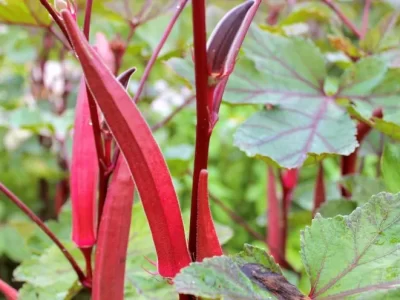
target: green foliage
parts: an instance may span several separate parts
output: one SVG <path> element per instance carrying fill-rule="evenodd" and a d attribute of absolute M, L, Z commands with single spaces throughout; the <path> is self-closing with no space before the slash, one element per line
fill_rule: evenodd
<path fill-rule="evenodd" d="M 4 255 L 8 257 L 14 261 L 19 262 L 23 261 L 29 254 L 29 252 L 25 243 L 25 242 L 16 229 L 10 225 L 6 225 L 0 228 L 0 255 Z"/>
<path fill-rule="evenodd" d="M 198 296 L 215 299 L 221 298 L 226 299 L 242 299 L 248 297 L 252 299 L 272 299 L 271 294 L 250 280 L 240 269 L 250 263 L 257 263 L 280 274 L 280 268 L 275 263 L 272 258 L 261 249 L 246 245 L 244 251 L 236 255 L 230 257 L 224 256 L 205 259 L 202 263 L 193 263 L 178 274 L 174 280 L 174 284 L 178 292 L 183 293 L 192 294 Z"/>
<path fill-rule="evenodd" d="M 263 299 L 278 298 L 246 271 L 278 278 L 282 290 L 295 292 L 280 273 L 305 294 L 311 294 L 320 299 L 336 295 L 348 299 L 399 299 L 399 290 L 372 291 L 377 287 L 386 289 L 398 284 L 397 247 L 397 195 L 379 194 L 367 203 L 369 197 L 383 191 L 398 192 L 400 188 L 399 168 L 400 104 L 400 30 L 397 1 L 385 0 L 372 2 L 367 33 L 360 40 L 328 6 L 319 1 L 300 1 L 279 13 L 276 25 L 264 25 L 273 8 L 263 4 L 242 48 L 234 71 L 229 80 L 210 146 L 209 171 L 210 203 L 218 234 L 226 256 L 211 258 L 184 269 L 172 285 L 159 276 L 148 273 L 157 270 L 152 263 L 156 258 L 150 231 L 140 203 L 134 205 L 126 268 L 125 299 L 178 299 L 176 290 L 212 298 L 234 299 L 250 297 Z M 50 228 L 68 247 L 82 265 L 82 255 L 71 243 L 71 208 L 67 202 L 59 215 L 55 213 L 61 185 L 67 183 L 76 92 L 81 70 L 74 57 L 67 52 L 59 39 L 61 33 L 37 0 L 0 0 L 0 181 L 18 195 L 27 205 L 44 219 Z M 73 271 L 54 244 L 5 197 L 0 193 L 0 278 L 14 284 L 13 280 L 24 282 L 19 292 L 21 299 L 87 299 Z M 136 65 L 137 69 L 128 90 L 134 94 L 144 69 L 176 7 L 176 1 L 149 1 L 95 0 L 89 41 L 94 44 L 96 33 L 101 32 L 114 42 L 128 42 L 120 71 Z M 142 114 L 151 125 L 157 125 L 193 93 L 194 77 L 192 55 L 191 5 L 184 11 L 155 64 L 139 105 Z M 194 157 L 195 105 L 194 100 L 154 133 L 166 159 L 180 200 L 186 229 L 188 229 L 192 171 Z M 295 271 L 281 270 L 267 253 L 254 245 L 265 248 L 265 230 L 272 225 L 267 219 L 266 178 L 265 162 L 285 168 L 301 167 L 288 216 L 286 258 Z M 340 159 L 357 149 L 356 124 L 359 120 L 374 128 L 360 145 L 356 174 L 341 176 Z M 319 209 L 319 214 L 311 224 L 317 161 L 323 160 L 327 201 Z M 216 1 L 207 2 L 207 30 L 209 34 L 226 11 L 242 1 Z M 334 1 L 349 19 L 361 29 L 363 9 L 362 1 Z M 79 0 L 78 23 L 82 26 L 85 1 Z M 62 92 L 49 83 L 59 79 L 64 82 Z M 247 228 L 232 216 L 232 212 L 246 221 Z M 345 200 L 339 187 L 344 187 L 351 195 Z M 384 118 L 370 117 L 382 108 Z M 53 73 L 53 65 L 64 71 Z"/>
<path fill-rule="evenodd" d="M 399 148 L 397 144 L 389 144 L 388 142 L 385 146 L 382 158 L 381 167 L 382 169 L 383 179 L 387 188 L 391 192 L 400 192 L 400 171 L 398 167 L 400 162 L 400 155 Z"/>
<path fill-rule="evenodd" d="M 398 247 L 399 241 L 398 237 L 400 208 L 399 203 L 399 194 L 391 194 L 383 193 L 372 197 L 370 201 L 347 216 L 337 216 L 333 218 L 324 218 L 317 216 L 310 227 L 306 228 L 302 234 L 302 259 L 311 283 L 311 296 L 320 298 L 354 296 L 360 295 L 370 290 L 395 288 L 398 283 Z"/>
<path fill-rule="evenodd" d="M 42 6 L 39 1 L 30 0 L 22 1 L 5 0 L 0 3 L 0 21 L 9 24 L 33 25 L 38 26 L 43 26 L 48 25 L 51 21 L 46 10 Z"/>
<path fill-rule="evenodd" d="M 357 207 L 357 203 L 355 201 L 347 200 L 333 200 L 325 203 L 321 206 L 318 212 L 324 217 L 326 218 L 330 217 L 334 217 L 338 215 L 348 215 Z"/>
<path fill-rule="evenodd" d="M 400 208 L 399 204 L 400 194 L 381 193 L 373 197 L 364 205 L 356 209 L 348 216 L 339 215 L 332 218 L 327 218 L 317 215 L 310 226 L 307 226 L 301 235 L 301 248 L 302 260 L 311 284 L 309 295 L 312 299 L 330 299 L 334 298 L 347 299 L 374 299 L 378 296 L 384 299 L 395 299 L 399 291 L 392 291 L 399 286 L 398 262 L 399 258 L 398 248 L 399 240 L 398 236 Z M 193 263 L 181 271 L 174 281 L 176 291 L 214 299 L 240 299 L 248 297 L 255 299 L 273 299 L 277 296 L 301 294 L 281 277 L 281 270 L 263 250 L 254 247 L 246 246 L 245 251 L 233 256 L 224 256 L 205 259 L 202 263 Z"/>

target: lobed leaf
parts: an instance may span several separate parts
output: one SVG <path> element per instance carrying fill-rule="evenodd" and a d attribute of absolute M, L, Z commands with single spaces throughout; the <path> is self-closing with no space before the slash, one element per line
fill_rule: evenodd
<path fill-rule="evenodd" d="M 263 31 L 259 28 L 253 27 L 244 45 L 246 59 L 243 65 L 235 71 L 230 80 L 224 97 L 227 102 L 237 104 L 268 104 L 277 105 L 274 109 L 257 113 L 251 117 L 239 127 L 235 135 L 235 144 L 249 155 L 269 157 L 283 167 L 292 168 L 301 166 L 309 155 L 321 155 L 327 153 L 347 155 L 353 152 L 357 145 L 355 138 L 355 126 L 345 111 L 337 107 L 333 98 L 325 95 L 323 88 L 325 78 L 327 74 L 324 59 L 318 48 L 309 41 L 296 38 L 289 39 Z"/>
<path fill-rule="evenodd" d="M 241 270 L 250 264 L 257 264 L 273 272 L 273 274 L 280 275 L 280 270 L 271 257 L 262 250 L 246 244 L 245 251 L 231 257 L 226 256 L 222 256 L 204 259 L 202 263 L 196 262 L 185 268 L 175 277 L 174 282 L 177 292 L 185 294 L 191 294 L 196 296 L 217 299 L 221 298 L 229 300 L 238 299 L 275 299 L 271 293 L 267 291 L 265 287 L 260 286 L 257 282 L 252 280 Z"/>
<path fill-rule="evenodd" d="M 295 168 L 301 166 L 309 155 L 322 155 L 328 153 L 333 153 L 347 155 L 353 152 L 358 144 L 355 139 L 356 130 L 352 120 L 345 112 L 338 108 L 332 99 L 327 97 L 322 100 L 310 98 L 306 100 L 307 113 L 303 109 L 303 104 L 300 99 L 291 105 L 280 106 L 271 110 L 267 110 L 255 113 L 240 126 L 234 136 L 234 143 L 249 156 L 265 156 L 270 158 L 282 166 L 288 168 Z"/>
<path fill-rule="evenodd" d="M 63 255 L 55 245 L 53 245 L 48 248 L 39 256 L 33 256 L 29 259 L 23 261 L 14 271 L 14 278 L 18 281 L 24 281 L 30 288 L 35 290 L 34 295 L 39 299 L 50 299 L 46 295 L 51 291 L 52 295 L 51 299 L 58 300 L 62 300 L 66 299 L 77 280 L 76 274 L 68 262 Z M 81 254 L 79 249 L 73 247 L 73 243 L 70 243 L 65 245 L 78 262 L 83 263 Z M 22 297 L 28 291 L 24 291 L 19 295 Z M 29 298 L 22 298 L 23 299 L 31 299 Z"/>
<path fill-rule="evenodd" d="M 253 25 L 250 30 L 243 46 L 244 51 L 247 59 L 251 61 L 258 72 L 258 80 L 251 80 L 257 78 L 248 78 L 247 75 L 250 75 L 250 69 L 241 69 L 246 72 L 234 72 L 236 80 L 231 79 L 228 84 L 225 96 L 227 102 L 239 104 L 257 103 L 266 104 L 280 104 L 283 102 L 290 102 L 297 99 L 305 99 L 322 96 L 323 83 L 327 73 L 323 56 L 315 45 L 310 41 L 298 38 L 292 38 L 290 39 L 264 31 Z M 236 84 L 239 80 L 242 84 Z"/>
<path fill-rule="evenodd" d="M 387 70 L 386 64 L 382 59 L 374 57 L 370 57 L 362 60 L 345 71 L 341 78 L 340 89 L 337 98 L 346 98 L 350 100 L 354 103 L 354 108 L 356 112 L 366 119 L 370 118 L 374 110 L 381 108 L 383 109 L 383 119 L 374 118 L 371 125 L 382 132 L 396 139 L 400 139 L 399 105 L 400 101 L 400 85 L 398 79 L 400 76 L 400 69 L 391 69 Z"/>
<path fill-rule="evenodd" d="M 295 168 L 301 166 L 308 158 L 328 154 L 350 155 L 358 145 L 355 137 L 356 129 L 354 124 L 345 110 L 336 105 L 334 97 L 326 95 L 324 91 L 324 83 L 327 73 L 324 58 L 316 46 L 311 42 L 303 39 L 295 38 L 290 39 L 269 33 L 254 26 L 250 30 L 243 47 L 245 54 L 239 61 L 228 82 L 224 95 L 225 102 L 233 104 L 265 104 L 275 105 L 274 109 L 256 113 L 239 127 L 235 135 L 235 145 L 250 156 L 258 156 L 271 159 L 281 166 L 288 168 Z M 192 64 L 187 60 L 173 58 L 167 63 L 180 75 L 193 83 Z"/>
<path fill-rule="evenodd" d="M 312 225 L 302 232 L 301 239 L 302 250 L 301 251 L 302 259 L 311 283 L 311 289 L 309 296 L 314 299 L 356 299 L 376 290 L 389 290 L 400 286 L 400 257 L 398 233 L 400 229 L 400 194 L 381 193 L 372 197 L 370 201 L 347 216 L 337 216 L 333 218 L 324 218 L 319 215 L 313 220 Z"/>

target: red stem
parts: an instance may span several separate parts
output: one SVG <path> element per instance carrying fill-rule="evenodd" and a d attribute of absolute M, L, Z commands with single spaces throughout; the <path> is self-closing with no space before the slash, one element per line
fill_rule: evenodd
<path fill-rule="evenodd" d="M 320 163 L 319 163 L 317 179 L 316 180 L 314 195 L 314 200 L 313 215 L 314 217 L 316 213 L 321 205 L 326 201 L 326 197 L 324 181 L 324 171 L 322 162 Z"/>
<path fill-rule="evenodd" d="M 191 211 L 189 239 L 189 251 L 192 256 L 193 260 L 196 260 L 197 214 L 197 200 L 199 176 L 202 169 L 207 169 L 210 137 L 211 136 L 209 120 L 209 113 L 212 109 L 208 105 L 208 75 L 207 64 L 206 41 L 206 23 L 205 0 L 197 0 L 192 2 L 192 18 L 194 42 L 195 79 L 196 83 L 196 109 L 197 111 L 196 140 L 193 179 L 192 184 Z"/>
<path fill-rule="evenodd" d="M 4 193 L 18 208 L 30 218 L 33 222 L 37 224 L 42 231 L 54 242 L 61 251 L 65 257 L 70 263 L 77 275 L 79 280 L 84 286 L 88 286 L 86 280 L 86 278 L 83 272 L 71 254 L 54 234 L 40 218 L 32 211 L 14 194 L 5 186 L 0 182 L 0 191 Z"/>
<path fill-rule="evenodd" d="M 189 0 L 181 0 L 179 4 L 176 6 L 177 8 L 169 23 L 166 28 L 160 41 L 153 53 L 149 61 L 146 66 L 144 73 L 141 78 L 138 89 L 133 99 L 133 101 L 137 103 L 142 92 L 143 92 L 144 86 L 148 78 L 152 68 L 158 56 L 169 36 L 175 24 L 188 1 Z"/>
<path fill-rule="evenodd" d="M 88 41 L 89 39 L 90 30 L 91 18 L 92 8 L 93 4 L 93 0 L 87 0 L 86 2 L 85 15 L 83 28 L 83 32 Z"/>
<path fill-rule="evenodd" d="M 92 285 L 92 276 L 93 278 L 92 269 L 92 255 L 93 247 L 88 247 L 86 248 L 80 248 L 81 251 L 85 259 L 86 269 L 86 281 L 91 287 Z"/>
<path fill-rule="evenodd" d="M 267 189 L 268 210 L 267 215 L 268 222 L 267 243 L 271 254 L 279 265 L 286 269 L 291 270 L 297 273 L 286 259 L 286 251 L 287 229 L 288 218 L 287 218 L 293 192 L 294 186 L 289 188 L 284 186 L 282 179 L 281 180 L 283 192 L 282 201 L 279 200 L 276 188 L 276 180 L 273 168 L 268 166 L 267 180 L 268 178 Z"/>
<path fill-rule="evenodd" d="M 268 170 L 267 179 L 268 180 L 267 187 L 267 194 L 268 206 L 267 217 L 268 223 L 267 244 L 270 250 L 271 255 L 272 255 L 278 264 L 282 265 L 285 261 L 285 236 L 284 232 L 285 230 L 283 214 L 282 205 L 283 204 L 278 198 L 276 188 L 276 180 L 273 168 L 268 166 Z"/>
<path fill-rule="evenodd" d="M 357 29 L 355 25 L 349 20 L 347 16 L 344 15 L 344 14 L 336 3 L 331 0 L 322 0 L 326 5 L 332 9 L 345 25 L 359 38 L 362 36 L 361 32 Z"/>
<path fill-rule="evenodd" d="M 363 13 L 362 22 L 362 26 L 360 35 L 360 39 L 363 39 L 365 36 L 368 30 L 369 16 L 370 9 L 371 5 L 371 0 L 365 0 L 365 4 Z"/>
<path fill-rule="evenodd" d="M 70 44 L 71 44 L 67 31 L 61 19 L 57 13 L 49 3 L 47 0 L 40 0 L 40 2 L 47 11 L 51 16 L 53 20 L 57 23 L 58 27 L 60 28 L 64 35 L 67 39 L 69 43 Z"/>
<path fill-rule="evenodd" d="M 0 279 L 0 292 L 4 295 L 6 300 L 17 300 L 18 298 L 18 294 L 17 290 L 12 287 L 4 281 Z"/>
<path fill-rule="evenodd" d="M 342 156 L 341 168 L 342 172 L 342 177 L 356 173 L 357 171 L 356 167 L 359 148 L 359 146 L 353 153 L 348 156 Z M 356 138 L 360 146 L 364 139 L 368 134 L 372 128 L 369 124 L 363 122 L 359 122 L 357 126 L 357 133 Z M 382 109 L 378 109 L 373 112 L 372 117 L 378 118 L 382 118 L 383 114 Z M 342 186 L 341 189 L 343 197 L 350 198 L 352 194 Z"/>

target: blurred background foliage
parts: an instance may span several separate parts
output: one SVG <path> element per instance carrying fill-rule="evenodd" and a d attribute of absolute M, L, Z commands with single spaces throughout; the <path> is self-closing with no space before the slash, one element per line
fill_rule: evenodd
<path fill-rule="evenodd" d="M 2 0 L 0 7 L 0 181 L 19 196 L 24 202 L 50 224 L 60 238 L 73 248 L 70 238 L 70 210 L 68 202 L 68 168 L 71 152 L 71 139 L 75 101 L 81 70 L 75 59 L 65 48 L 59 31 L 36 0 Z M 229 253 L 240 251 L 245 242 L 266 248 L 265 242 L 267 198 L 266 183 L 267 166 L 263 161 L 247 157 L 245 153 L 233 146 L 233 134 L 238 125 L 258 110 L 258 106 L 234 106 L 222 104 L 219 121 L 212 136 L 209 165 L 209 174 L 212 214 L 220 226 L 219 233 L 225 237 L 224 252 Z M 373 31 L 363 43 L 357 43 L 331 10 L 319 1 L 275 1 L 263 1 L 256 20 L 266 29 L 290 36 L 299 36 L 312 39 L 324 53 L 332 73 L 341 73 L 350 63 L 349 54 L 359 56 L 382 52 L 395 64 L 399 49 L 388 46 L 399 44 L 398 1 L 373 1 L 373 8 L 370 13 L 370 27 Z M 54 291 L 67 291 L 74 295 L 73 274 L 57 277 L 57 284 L 49 279 L 64 268 L 68 268 L 55 248 L 19 210 L 0 194 L 0 277 L 18 287 L 20 283 L 12 281 L 12 272 L 18 281 L 25 281 L 23 292 L 26 299 L 34 299 L 31 293 L 40 291 L 42 299 L 53 299 Z M 112 50 L 127 44 L 120 71 L 135 65 L 138 70 L 130 81 L 129 92 L 134 94 L 147 61 L 158 43 L 178 1 L 160 0 L 144 9 L 144 1 L 95 0 L 90 40 L 95 41 L 102 34 L 110 41 Z M 191 54 L 192 33 L 191 22 L 191 8 L 188 4 L 174 29 L 154 67 L 139 106 L 151 126 L 160 123 L 193 94 L 189 85 L 178 77 L 164 62 L 170 57 Z M 191 187 L 191 172 L 193 165 L 195 121 L 195 104 L 191 102 L 154 133 L 169 166 L 184 212 L 189 210 Z M 374 129 L 361 148 L 362 175 L 341 179 L 339 157 L 330 157 L 324 160 L 327 200 L 337 200 L 341 198 L 338 182 L 344 180 L 353 188 L 353 198 L 366 201 L 372 194 L 386 188 L 378 177 L 380 170 L 379 158 L 386 138 Z M 303 272 L 299 253 L 300 245 L 299 233 L 311 220 L 312 202 L 317 166 L 311 165 L 302 168 L 289 217 L 288 260 L 299 273 Z M 154 258 L 151 239 L 139 202 L 134 209 L 132 228 L 140 233 L 141 242 L 131 242 L 127 278 L 127 298 L 138 299 L 136 283 L 153 288 L 147 281 L 150 276 L 143 269 L 153 269 L 142 255 Z M 227 10 L 242 1 L 209 0 L 207 10 L 209 32 Z M 337 1 L 342 9 L 356 24 L 360 24 L 364 1 L 344 1 Z M 390 33 L 380 32 L 379 25 L 386 17 L 394 15 L 396 19 Z M 307 290 L 307 284 L 303 277 L 298 277 L 293 273 L 290 277 L 293 282 L 300 281 L 300 289 Z M 82 24 L 84 1 L 79 0 L 79 23 Z M 63 293 L 56 299 L 67 299 L 69 294 Z M 380 43 L 384 34 L 386 45 Z"/>

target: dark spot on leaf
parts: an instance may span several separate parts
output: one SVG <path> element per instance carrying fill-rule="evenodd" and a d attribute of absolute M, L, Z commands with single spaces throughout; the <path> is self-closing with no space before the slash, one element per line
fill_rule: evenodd
<path fill-rule="evenodd" d="M 274 295 L 280 300 L 295 300 L 310 299 L 304 295 L 293 285 L 289 283 L 285 277 L 279 274 L 272 272 L 261 264 L 250 263 L 242 266 L 241 269 L 244 274 L 250 279 L 258 285 L 263 288 L 267 290 Z"/>

